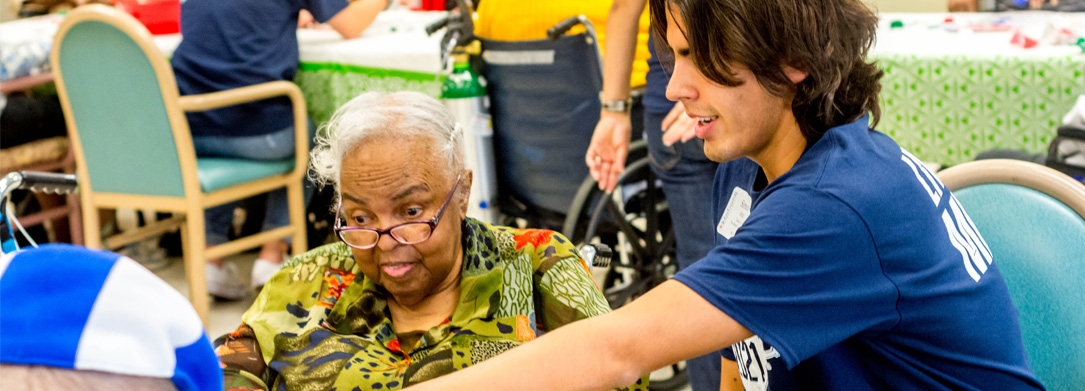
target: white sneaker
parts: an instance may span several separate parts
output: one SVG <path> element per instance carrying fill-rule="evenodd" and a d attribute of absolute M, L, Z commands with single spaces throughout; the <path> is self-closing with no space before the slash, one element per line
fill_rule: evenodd
<path fill-rule="evenodd" d="M 247 292 L 245 285 L 240 282 L 239 275 L 236 264 L 227 261 L 222 267 L 218 267 L 212 264 L 208 263 L 205 269 L 208 292 L 217 299 L 231 301 L 241 300 Z"/>
<path fill-rule="evenodd" d="M 251 276 L 251 286 L 255 291 L 260 291 L 263 287 L 281 268 L 286 258 L 284 255 L 284 259 L 278 263 L 263 259 L 257 259 L 253 264 Z"/>

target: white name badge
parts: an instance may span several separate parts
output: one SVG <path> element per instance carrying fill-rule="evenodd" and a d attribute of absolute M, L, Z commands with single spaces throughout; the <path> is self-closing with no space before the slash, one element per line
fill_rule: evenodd
<path fill-rule="evenodd" d="M 716 228 L 718 233 L 728 239 L 732 238 L 736 234 L 738 229 L 742 226 L 749 216 L 752 203 L 752 198 L 746 191 L 738 187 L 735 187 L 727 205 Z"/>

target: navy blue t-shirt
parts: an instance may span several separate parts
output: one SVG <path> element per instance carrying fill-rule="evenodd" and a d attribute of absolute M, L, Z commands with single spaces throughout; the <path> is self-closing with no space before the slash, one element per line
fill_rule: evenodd
<path fill-rule="evenodd" d="M 884 134 L 869 130 L 866 115 L 850 124 L 833 128 L 804 152 L 793 168 L 766 186 L 763 172 L 753 161 L 744 158 L 720 165 L 716 177 L 714 215 L 719 217 L 717 245 L 705 258 L 674 277 L 753 332 L 761 341 L 747 341 L 733 346 L 744 378 L 756 374 L 761 383 L 747 382 L 747 389 L 776 390 L 770 382 L 776 371 L 785 371 L 799 388 L 826 390 L 944 389 L 1015 390 L 1043 389 L 1027 363 L 1017 317 L 1005 284 L 987 246 L 960 205 L 933 173 Z"/>
<path fill-rule="evenodd" d="M 292 81 L 298 69 L 299 59 L 296 30 L 299 11 L 306 8 L 320 23 L 329 20 L 349 4 L 348 0 L 187 0 L 181 6 L 181 30 L 183 39 L 173 54 L 172 63 L 180 93 L 186 95 L 214 92 L 278 80 Z M 187 117 L 193 135 L 250 136 L 272 133 L 293 126 L 293 117 L 289 99 L 282 97 L 209 111 L 189 113 Z"/>

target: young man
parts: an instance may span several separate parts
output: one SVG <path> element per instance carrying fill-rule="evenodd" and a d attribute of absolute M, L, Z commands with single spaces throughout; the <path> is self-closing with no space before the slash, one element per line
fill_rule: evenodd
<path fill-rule="evenodd" d="M 723 163 L 716 175 L 717 246 L 705 258 L 632 303 L 608 315 L 574 323 L 476 367 L 422 384 L 418 389 L 604 389 L 614 387 L 662 365 L 732 346 L 746 390 L 814 389 L 823 390 L 933 390 L 956 389 L 1043 390 L 1028 366 L 1015 311 L 1003 280 L 983 240 L 949 191 L 917 160 L 884 135 L 867 127 L 879 117 L 877 98 L 882 71 L 864 59 L 876 31 L 876 16 L 859 0 L 651 0 L 653 26 L 664 47 L 656 53 L 674 53 L 668 97 L 683 102 L 688 116 L 698 119 L 697 136 L 704 139 L 706 156 Z"/>

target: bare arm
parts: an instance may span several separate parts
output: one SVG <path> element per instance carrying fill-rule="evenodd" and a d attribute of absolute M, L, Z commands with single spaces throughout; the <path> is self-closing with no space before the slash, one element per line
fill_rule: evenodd
<path fill-rule="evenodd" d="M 609 12 L 606 25 L 605 50 L 603 65 L 603 100 L 622 100 L 630 97 L 630 80 L 637 42 L 637 36 L 639 29 L 639 18 L 645 6 L 645 0 L 615 0 Z M 586 155 L 586 163 L 593 178 L 599 182 L 599 188 L 610 192 L 615 187 L 617 179 L 624 170 L 631 129 L 630 114 L 610 112 L 603 110 L 593 134 L 592 140 Z"/>
<path fill-rule="evenodd" d="M 738 368 L 737 362 L 733 361 L 721 356 L 721 376 L 720 391 L 743 391 L 744 387 Z"/>
<path fill-rule="evenodd" d="M 572 323 L 478 365 L 408 388 L 412 391 L 439 390 L 512 389 L 523 390 L 606 390 L 633 383 L 640 376 L 662 366 L 715 351 L 751 336 L 750 332 L 682 283 L 672 280 L 662 284 L 631 303 L 609 314 Z"/>
<path fill-rule="evenodd" d="M 350 39 L 357 38 L 372 22 L 380 12 L 387 8 L 390 0 L 355 0 L 350 2 L 348 6 L 338 13 L 326 23 L 345 38 Z"/>

